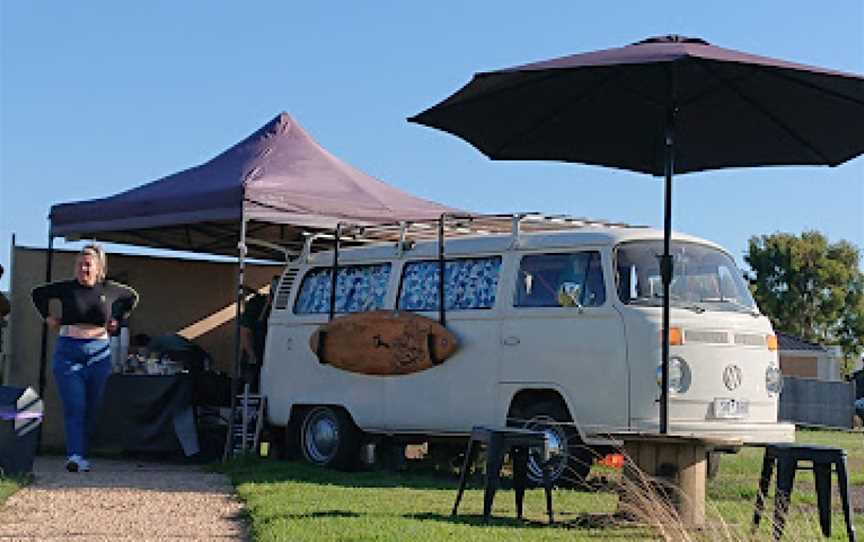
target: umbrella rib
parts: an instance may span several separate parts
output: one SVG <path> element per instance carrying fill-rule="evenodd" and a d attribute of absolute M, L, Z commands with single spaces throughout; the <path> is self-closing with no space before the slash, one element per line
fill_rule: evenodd
<path fill-rule="evenodd" d="M 853 96 L 849 96 L 839 92 L 823 87 L 818 86 L 806 81 L 799 79 L 781 71 L 762 69 L 760 72 L 789 81 L 808 88 L 818 91 L 836 98 L 854 103 L 854 104 L 864 106 L 864 101 Z M 864 80 L 863 79 L 860 83 L 864 84 Z"/>
<path fill-rule="evenodd" d="M 635 86 L 627 84 L 626 72 L 619 67 L 615 66 L 614 71 L 615 75 L 610 75 L 591 89 L 580 96 L 575 100 L 568 102 L 569 106 L 574 106 L 578 102 L 594 94 L 600 89 L 617 80 L 621 89 L 641 99 L 645 102 L 659 108 L 665 108 L 666 104 L 659 102 L 640 90 Z M 537 131 L 541 127 L 560 114 L 562 110 L 566 110 L 567 106 L 557 110 L 540 120 L 531 128 L 521 132 L 518 138 L 514 138 L 507 142 L 497 147 L 494 152 L 498 153 L 509 146 L 519 141 L 526 142 L 530 134 Z"/>
<path fill-rule="evenodd" d="M 623 75 L 620 70 L 616 70 L 615 75 L 610 75 L 590 88 L 574 99 L 568 99 L 552 112 L 537 121 L 530 127 L 517 133 L 514 137 L 496 147 L 489 155 L 497 154 L 511 145 L 518 142 L 524 142 L 529 140 L 531 134 L 537 132 L 540 128 L 559 116 L 563 112 L 573 107 L 578 103 L 589 97 L 594 95 L 600 89 L 606 86 L 616 79 L 620 79 Z"/>
<path fill-rule="evenodd" d="M 485 91 L 477 95 L 467 98 L 461 98 L 450 103 L 446 100 L 429 108 L 425 111 L 408 118 L 409 121 L 424 124 L 419 118 L 432 109 L 441 110 L 458 106 L 463 106 L 477 101 L 486 100 L 490 97 L 500 93 L 518 89 L 539 82 L 556 77 L 558 73 L 550 73 L 543 76 L 539 76 L 535 79 L 528 81 L 521 80 L 514 84 L 499 87 Z M 479 75 L 482 76 L 502 75 L 498 72 L 488 72 Z M 471 85 L 470 81 L 466 86 Z M 515 73 L 515 71 L 507 73 Z"/>
<path fill-rule="evenodd" d="M 743 100 L 756 110 L 764 115 L 800 144 L 825 163 L 829 164 L 833 162 L 827 157 L 817 148 L 794 130 L 791 126 L 784 122 L 777 116 L 750 97 L 734 82 L 725 79 L 708 65 L 699 64 L 699 66 L 716 78 L 724 83 Z M 753 71 L 761 71 L 754 68 Z"/>
<path fill-rule="evenodd" d="M 755 72 L 751 72 L 746 75 L 728 78 L 725 80 L 718 78 L 719 82 L 709 87 L 704 90 L 681 99 L 679 99 L 678 104 L 681 108 L 688 107 L 699 101 L 707 96 L 709 96 L 719 89 L 721 89 L 727 86 L 732 82 L 744 81 L 744 80 L 752 78 Z"/>

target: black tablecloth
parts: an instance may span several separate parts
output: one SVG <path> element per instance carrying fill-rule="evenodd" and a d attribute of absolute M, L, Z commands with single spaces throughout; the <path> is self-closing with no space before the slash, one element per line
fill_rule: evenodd
<path fill-rule="evenodd" d="M 175 375 L 136 375 L 112 374 L 107 382 L 99 421 L 93 443 L 94 448 L 147 452 L 165 452 L 182 451 L 178 433 L 178 426 L 190 426 L 194 437 L 194 420 L 192 416 L 193 380 L 189 374 L 183 373 Z"/>

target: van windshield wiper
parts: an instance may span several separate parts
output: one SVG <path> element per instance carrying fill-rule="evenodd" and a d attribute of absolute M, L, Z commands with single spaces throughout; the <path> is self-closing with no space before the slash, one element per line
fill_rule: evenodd
<path fill-rule="evenodd" d="M 628 304 L 634 305 L 653 306 L 658 306 L 662 303 L 663 295 L 656 295 L 653 297 L 640 297 L 631 299 Z M 679 301 L 672 297 L 670 305 L 671 307 L 687 309 L 699 314 L 706 312 L 705 308 L 694 304 L 690 304 Z"/>
<path fill-rule="evenodd" d="M 701 299 L 701 302 L 706 303 L 721 303 L 728 304 L 749 314 L 754 317 L 759 317 L 760 315 L 759 311 L 753 307 L 739 302 L 731 298 L 705 298 Z"/>

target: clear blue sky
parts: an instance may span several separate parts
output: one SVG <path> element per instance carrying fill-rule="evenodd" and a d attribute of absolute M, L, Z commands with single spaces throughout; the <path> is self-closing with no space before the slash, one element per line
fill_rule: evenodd
<path fill-rule="evenodd" d="M 662 183 L 649 176 L 583 165 L 533 162 L 492 162 L 454 136 L 405 122 L 405 118 L 439 101 L 468 81 L 473 73 L 566 54 L 623 45 L 652 35 L 672 33 L 699 36 L 719 46 L 864 74 L 864 4 L 861 0 L 695 1 L 520 1 L 237 2 L 217 1 L 77 2 L 9 0 L 0 3 L 0 262 L 8 268 L 12 232 L 20 245 L 47 246 L 47 214 L 51 204 L 110 195 L 205 161 L 257 129 L 281 111 L 287 110 L 326 148 L 353 166 L 414 194 L 459 207 L 488 212 L 533 210 L 662 225 Z M 719 242 L 741 258 L 750 235 L 820 229 L 833 241 L 846 239 L 864 248 L 864 157 L 835 168 L 752 168 L 680 176 L 675 185 L 673 228 Z M 0 288 L 9 288 L 6 274 Z"/>

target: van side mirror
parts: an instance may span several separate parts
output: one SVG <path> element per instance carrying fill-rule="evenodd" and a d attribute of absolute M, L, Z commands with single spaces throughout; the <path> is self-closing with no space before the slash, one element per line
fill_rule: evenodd
<path fill-rule="evenodd" d="M 580 302 L 582 286 L 574 282 L 566 281 L 559 286 L 557 300 L 560 307 L 576 307 L 581 310 L 582 306 Z"/>

